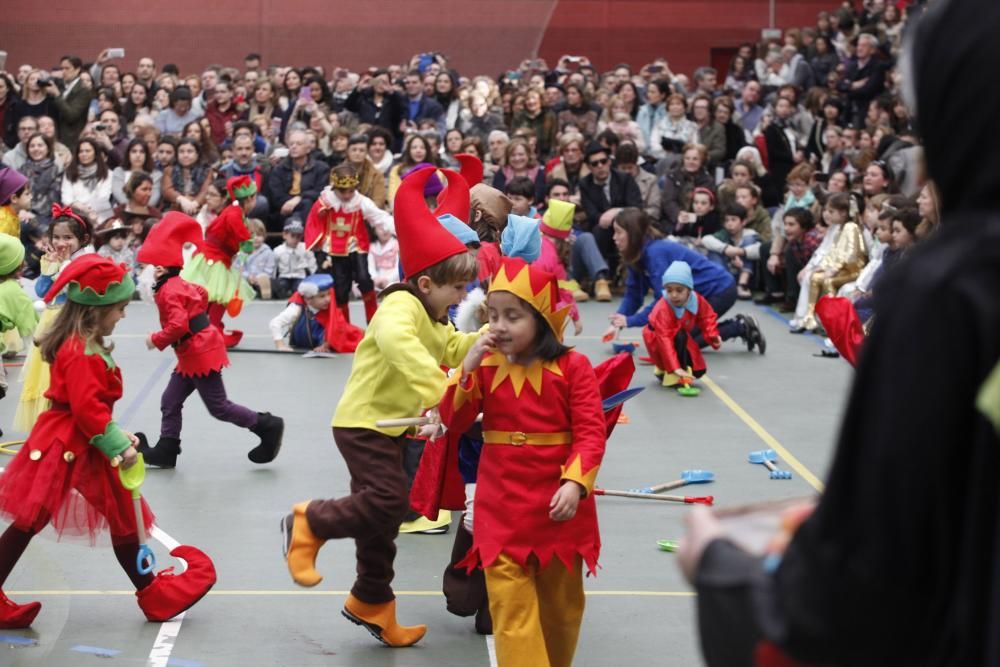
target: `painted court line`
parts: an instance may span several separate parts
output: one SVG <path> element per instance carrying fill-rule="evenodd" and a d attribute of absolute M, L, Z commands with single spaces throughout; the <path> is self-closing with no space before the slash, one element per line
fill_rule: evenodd
<path fill-rule="evenodd" d="M 329 597 L 345 597 L 351 592 L 347 590 L 321 591 L 290 590 L 213 590 L 207 593 L 206 597 L 304 597 L 308 596 Z M 82 590 L 16 590 L 8 591 L 8 595 L 45 597 L 70 596 L 77 597 L 100 596 L 134 596 L 135 590 Z M 693 597 L 695 593 L 688 591 L 607 590 L 609 591 L 584 591 L 587 597 Z M 397 597 L 443 597 L 442 591 L 393 591 Z M 152 531 L 157 532 L 158 528 L 154 527 Z"/>
<path fill-rule="evenodd" d="M 701 378 L 702 382 L 743 422 L 770 448 L 776 451 L 784 462 L 818 492 L 823 492 L 823 483 L 799 460 L 772 435 L 764 428 L 717 384 L 706 375 Z"/>

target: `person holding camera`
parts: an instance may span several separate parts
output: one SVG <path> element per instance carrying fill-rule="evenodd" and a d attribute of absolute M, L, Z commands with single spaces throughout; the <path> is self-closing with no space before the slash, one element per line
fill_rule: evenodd
<path fill-rule="evenodd" d="M 129 143 L 129 138 L 123 131 L 118 113 L 111 109 L 106 109 L 99 114 L 97 122 L 85 129 L 81 136 L 93 139 L 104 154 L 105 159 L 109 168 L 113 169 L 126 163 L 125 152 Z"/>
<path fill-rule="evenodd" d="M 50 77 L 45 77 L 39 81 L 48 96 L 53 99 L 58 112 L 59 121 L 58 130 L 59 140 L 72 150 L 76 148 L 79 138 L 87 122 L 88 114 L 92 93 L 81 78 L 82 62 L 78 56 L 68 55 L 61 59 L 60 64 L 64 86 L 61 92 L 55 81 Z"/>

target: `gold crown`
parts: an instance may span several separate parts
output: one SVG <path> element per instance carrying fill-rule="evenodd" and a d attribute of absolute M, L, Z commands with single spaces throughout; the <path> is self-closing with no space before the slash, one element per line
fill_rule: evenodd
<path fill-rule="evenodd" d="M 330 178 L 330 184 L 335 189 L 354 189 L 358 186 L 359 182 L 358 178 L 353 175 L 347 175 L 341 176 L 331 173 Z"/>
<path fill-rule="evenodd" d="M 570 304 L 557 309 L 558 287 L 554 276 L 538 269 L 533 269 L 521 260 L 505 260 L 490 283 L 489 292 L 500 291 L 510 292 L 528 303 L 539 312 L 548 323 L 560 342 L 563 340 L 563 333 L 572 305 Z M 517 270 L 512 280 L 508 275 L 509 270 Z"/>

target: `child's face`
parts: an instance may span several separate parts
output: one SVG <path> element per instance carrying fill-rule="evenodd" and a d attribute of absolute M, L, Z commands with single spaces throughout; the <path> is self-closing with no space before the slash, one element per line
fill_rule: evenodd
<path fill-rule="evenodd" d="M 393 236 L 392 232 L 384 225 L 379 225 L 375 227 L 376 236 L 379 242 L 383 243 L 387 243 Z"/>
<path fill-rule="evenodd" d="M 466 295 L 466 282 L 460 281 L 443 285 L 436 285 L 428 276 L 421 276 L 417 282 L 418 290 L 423 294 L 431 312 L 435 319 L 440 319 L 447 316 L 449 308 L 460 303 Z"/>
<path fill-rule="evenodd" d="M 129 305 L 130 301 L 124 301 L 110 306 L 106 306 L 99 322 L 99 332 L 101 336 L 108 336 L 112 334 L 117 323 L 125 317 L 125 308 Z"/>
<path fill-rule="evenodd" d="M 108 244 L 112 249 L 113 251 L 117 252 L 121 251 L 124 247 L 126 242 L 126 236 L 122 234 L 116 234 L 108 239 Z"/>
<path fill-rule="evenodd" d="M 754 196 L 752 190 L 745 188 L 737 188 L 735 195 L 735 201 L 742 206 L 749 212 L 751 212 L 757 207 L 757 200 Z"/>
<path fill-rule="evenodd" d="M 338 200 L 344 203 L 350 202 L 353 198 L 355 193 L 355 189 L 341 189 L 339 188 L 334 190 L 335 193 Z"/>
<path fill-rule="evenodd" d="M 664 286 L 666 297 L 671 306 L 678 308 L 683 307 L 687 302 L 690 296 L 691 290 L 686 286 L 674 283 L 669 283 Z"/>
<path fill-rule="evenodd" d="M 875 232 L 879 242 L 888 245 L 892 246 L 892 226 L 890 220 L 878 220 L 876 224 Z"/>
<path fill-rule="evenodd" d="M 260 248 L 264 244 L 265 238 L 265 234 L 255 234 L 253 238 L 253 246 L 255 250 Z"/>
<path fill-rule="evenodd" d="M 336 152 L 341 153 L 345 152 L 348 147 L 349 138 L 344 136 L 335 136 L 331 141 L 331 149 Z"/>
<path fill-rule="evenodd" d="M 317 311 L 321 311 L 325 310 L 330 306 L 331 300 L 331 293 L 329 289 L 318 292 L 315 296 L 307 298 L 306 302 L 309 307 Z"/>
<path fill-rule="evenodd" d="M 867 206 L 864 211 L 863 216 L 863 220 L 866 227 L 870 230 L 875 229 L 878 223 L 878 219 L 879 211 L 873 206 Z"/>
<path fill-rule="evenodd" d="M 488 299 L 489 324 L 491 333 L 495 334 L 497 351 L 514 360 L 529 360 L 533 355 L 533 347 L 537 332 L 537 322 L 531 309 L 519 298 L 512 293 L 498 291 L 489 294 Z"/>
<path fill-rule="evenodd" d="M 11 200 L 12 207 L 16 211 L 20 211 L 29 210 L 31 207 L 32 199 L 32 195 L 30 187 L 25 187 L 20 195 L 15 195 Z"/>
<path fill-rule="evenodd" d="M 706 194 L 698 193 L 694 195 L 692 203 L 693 212 L 700 217 L 708 214 L 713 208 L 711 198 Z"/>
<path fill-rule="evenodd" d="M 804 181 L 799 179 L 795 179 L 788 182 L 789 188 L 795 198 L 798 199 L 802 198 L 805 194 L 808 188 L 808 184 Z"/>
<path fill-rule="evenodd" d="M 70 228 L 69 223 L 64 222 L 60 222 L 51 227 L 51 243 L 54 250 L 66 259 L 81 248 L 81 242 Z"/>
<path fill-rule="evenodd" d="M 301 235 L 297 233 L 289 232 L 283 232 L 283 238 L 286 245 L 290 248 L 296 248 L 299 243 L 301 239 Z"/>
<path fill-rule="evenodd" d="M 744 224 L 742 219 L 738 216 L 726 215 L 723 224 L 725 229 L 731 236 L 739 233 L 743 228 Z"/>
<path fill-rule="evenodd" d="M 789 241 L 795 241 L 802 237 L 804 232 L 798 220 L 790 216 L 785 217 L 783 222 L 786 239 Z"/>
<path fill-rule="evenodd" d="M 825 221 L 828 226 L 843 224 L 847 218 L 847 212 L 828 206 L 826 206 L 823 212 L 823 216 Z"/>
<path fill-rule="evenodd" d="M 527 197 L 520 195 L 508 195 L 508 196 L 512 203 L 512 212 L 516 215 L 526 216 L 530 211 L 532 200 Z"/>
<path fill-rule="evenodd" d="M 892 220 L 892 233 L 891 231 L 893 249 L 902 250 L 908 248 L 914 244 L 914 236 L 905 228 L 901 222 L 897 220 Z"/>

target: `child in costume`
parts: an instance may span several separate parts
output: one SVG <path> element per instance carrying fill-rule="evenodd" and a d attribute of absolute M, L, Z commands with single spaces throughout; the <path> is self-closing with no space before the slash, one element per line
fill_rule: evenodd
<path fill-rule="evenodd" d="M 211 221 L 205 231 L 205 242 L 184 266 L 181 273 L 184 280 L 204 287 L 209 294 L 208 316 L 211 324 L 222 332 L 226 347 L 234 347 L 240 342 L 243 332 L 238 330 L 224 331 L 223 318 L 227 312 L 232 317 L 236 317 L 242 309 L 243 302 L 254 299 L 255 292 L 242 276 L 239 267 L 233 262 L 239 251 L 250 252 L 254 249 L 246 217 L 257 203 L 257 185 L 246 175 L 230 178 L 225 185 L 233 202 Z"/>
<path fill-rule="evenodd" d="M 33 332 L 38 324 L 38 314 L 29 298 L 21 287 L 19 280 L 24 263 L 25 247 L 18 238 L 0 233 L 0 331 L 5 339 L 9 336 L 19 340 Z M 0 399 L 6 395 L 8 388 L 6 371 L 0 363 Z M 0 341 L 0 354 L 6 351 L 8 345 Z"/>
<path fill-rule="evenodd" d="M 21 227 L 20 212 L 31 210 L 31 188 L 28 179 L 18 171 L 10 167 L 0 167 L 0 233 L 20 238 Z"/>
<path fill-rule="evenodd" d="M 587 358 L 561 344 L 568 306 L 559 307 L 556 278 L 517 259 L 504 258 L 488 292 L 490 332 L 482 336 L 465 357 L 461 372 L 454 375 L 440 406 L 443 424 L 461 433 L 472 425 L 481 411 L 484 443 L 478 469 L 471 549 L 459 566 L 484 568 L 499 665 L 571 665 L 584 609 L 582 567 L 595 572 L 600 546 L 593 489 L 605 448 L 606 430 L 597 378 Z"/>
<path fill-rule="evenodd" d="M 319 273 L 303 279 L 298 286 L 297 293 L 288 300 L 288 306 L 268 324 L 277 349 L 285 351 L 300 349 L 323 352 L 353 353 L 364 334 L 362 330 L 344 321 L 339 309 L 330 307 L 333 279 L 329 274 Z"/>
<path fill-rule="evenodd" d="M 85 216 L 71 206 L 52 205 L 52 222 L 48 230 L 48 249 L 40 262 L 41 274 L 35 283 L 35 291 L 38 296 L 45 299 L 45 308 L 35 332 L 37 337 L 42 335 L 56 316 L 66 299 L 65 295 L 52 294 L 52 298 L 47 298 L 61 271 L 75 258 L 95 252 L 91 246 L 91 227 Z M 22 374 L 23 387 L 14 419 L 14 427 L 19 431 L 30 432 L 40 414 L 48 408 L 48 400 L 45 395 L 49 386 L 49 368 L 36 346 L 28 354 Z"/>
<path fill-rule="evenodd" d="M 314 567 L 317 553 L 327 539 L 353 538 L 356 544 L 357 576 L 342 613 L 388 646 L 411 646 L 426 633 L 426 625 L 408 627 L 397 624 L 392 582 L 397 531 L 408 509 L 407 479 L 401 463 L 405 427 L 378 427 L 378 420 L 416 416 L 439 402 L 448 378 L 439 366 L 457 367 L 477 338 L 477 334 L 459 334 L 447 320 L 448 308 L 465 297 L 466 285 L 476 276 L 476 263 L 465 247 L 436 220 L 423 201 L 424 182 L 435 172 L 425 169 L 402 182 L 394 204 L 405 281 L 384 291 L 381 304 L 356 351 L 352 371 L 333 420 L 334 439 L 350 470 L 352 494 L 339 499 L 305 501 L 296 505 L 282 523 L 288 568 L 296 584 L 315 587 L 322 579 Z M 453 207 L 468 206 L 468 186 L 458 173 L 444 170 Z"/>
<path fill-rule="evenodd" d="M 368 260 L 369 273 L 372 277 L 376 291 L 380 291 L 400 280 L 399 269 L 399 245 L 394 232 L 383 224 L 375 228 L 376 238 L 369 249 Z"/>
<path fill-rule="evenodd" d="M 695 378 L 703 376 L 706 370 L 705 362 L 694 334 L 695 329 L 699 329 L 705 341 L 714 349 L 719 349 L 722 341 L 716 325 L 716 313 L 708 301 L 694 290 L 694 281 L 690 266 L 685 261 L 673 261 L 662 276 L 663 296 L 655 305 L 643 330 L 643 339 L 655 366 L 654 374 L 662 380 L 662 386 L 669 387 L 676 386 L 678 393 L 684 396 L 697 396 L 701 391 L 692 386 Z"/>
<path fill-rule="evenodd" d="M 329 269 L 333 276 L 336 302 L 346 322 L 351 322 L 348 306 L 352 285 L 356 283 L 363 299 L 367 321 L 371 322 L 377 307 L 375 288 L 369 272 L 367 255 L 371 242 L 369 229 L 381 226 L 393 227 L 392 217 L 377 206 L 374 202 L 357 191 L 358 183 L 356 172 L 350 164 L 341 164 L 330 171 L 330 186 L 324 189 L 310 211 L 306 222 L 305 242 L 308 249 L 321 252 L 328 256 L 320 262 L 322 268 Z"/>
<path fill-rule="evenodd" d="M 111 348 L 104 339 L 113 332 L 136 288 L 126 268 L 93 253 L 72 261 L 62 272 L 45 299 L 50 302 L 63 288 L 67 288 L 68 302 L 39 341 L 42 357 L 51 364 L 50 409 L 41 414 L 30 436 L 0 478 L 0 512 L 12 523 L 0 537 L 0 588 L 35 535 L 50 523 L 61 537 L 78 536 L 94 541 L 99 533 L 109 531 L 116 557 L 135 587 L 138 604 L 149 620 L 166 621 L 196 603 L 215 583 L 215 570 L 207 556 L 192 546 L 177 546 L 170 554 L 188 561 L 188 569 L 181 575 L 141 573 L 137 561 L 139 550 L 136 521 L 131 493 L 123 487 L 115 466 L 118 460 L 125 468 L 136 464 L 139 438 L 122 430 L 113 420 L 112 411 L 123 390 L 121 372 L 110 355 Z M 29 628 L 41 607 L 39 602 L 17 605 L 0 592 L 0 628 Z M 153 514 L 143 500 L 142 515 L 147 528 L 153 523 Z"/>
<path fill-rule="evenodd" d="M 212 325 L 207 312 L 209 297 L 204 287 L 188 282 L 180 276 L 183 263 L 183 249 L 187 242 L 197 247 L 202 244 L 200 225 L 194 219 L 179 212 L 170 212 L 152 229 L 139 252 L 138 260 L 155 268 L 155 302 L 159 311 L 161 329 L 146 338 L 146 348 L 162 350 L 169 346 L 174 348 L 178 361 L 161 398 L 162 417 L 159 441 L 155 447 L 144 446 L 141 450 L 148 464 L 172 469 L 181 450 L 180 441 L 183 407 L 188 395 L 197 390 L 211 416 L 249 430 L 260 438 L 259 444 L 248 453 L 248 459 L 257 464 L 269 463 L 276 457 L 281 446 L 284 424 L 282 419 L 267 413 L 258 413 L 230 401 L 227 397 L 221 371 L 229 363 L 221 331 Z"/>
<path fill-rule="evenodd" d="M 540 224 L 541 244 L 539 259 L 534 262 L 535 267 L 556 276 L 559 287 L 559 305 L 570 304 L 570 316 L 573 322 L 575 335 L 580 336 L 584 330 L 574 296 L 574 290 L 579 290 L 579 284 L 568 279 L 566 264 L 571 261 L 572 243 L 568 240 L 571 236 L 575 204 L 555 199 L 550 199 Z"/>

